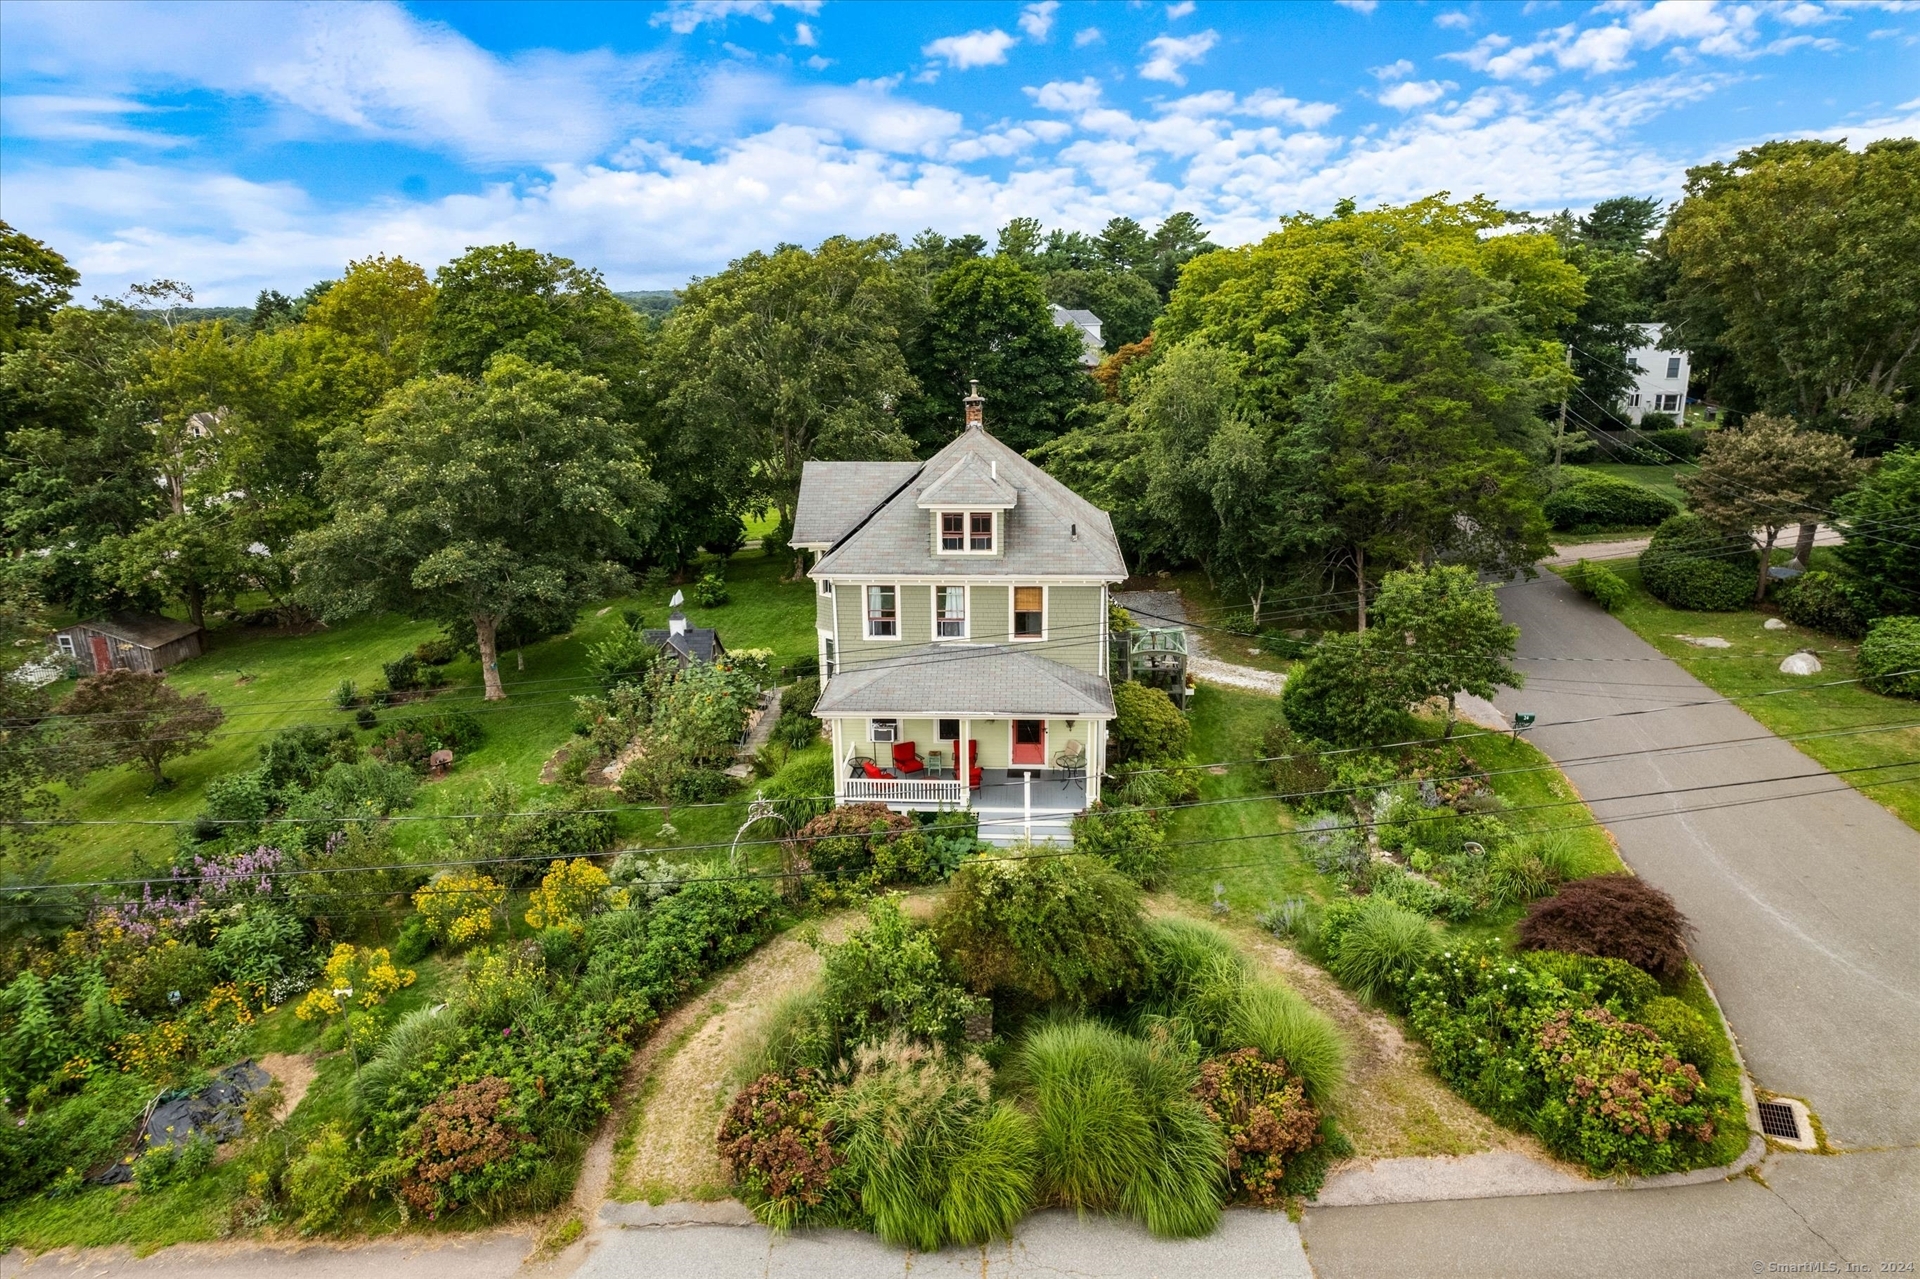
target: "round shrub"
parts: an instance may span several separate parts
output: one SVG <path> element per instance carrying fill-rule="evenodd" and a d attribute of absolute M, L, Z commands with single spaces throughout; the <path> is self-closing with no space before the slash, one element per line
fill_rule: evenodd
<path fill-rule="evenodd" d="M 1553 976 L 1571 993 L 1588 1003 L 1603 1005 L 1616 1014 L 1631 1020 L 1640 1020 L 1641 1009 L 1661 994 L 1658 982 L 1646 972 L 1622 960 L 1554 951 L 1529 951 L 1522 957 L 1529 968 Z"/>
<path fill-rule="evenodd" d="M 1155 810 L 1133 807 L 1111 808 L 1098 801 L 1093 807 L 1075 817 L 1072 824 L 1072 842 L 1077 851 L 1104 859 L 1123 874 L 1149 889 L 1157 883 L 1164 866 L 1167 841 L 1164 818 Z"/>
<path fill-rule="evenodd" d="M 957 871 L 933 925 L 942 950 L 953 959 L 973 992 L 1006 996 L 1037 1005 L 1086 1006 L 1131 983 L 1142 969 L 1145 953 L 1138 886 L 1103 861 L 1082 854 L 1021 860 L 971 861 Z"/>
<path fill-rule="evenodd" d="M 1109 761 L 1114 764 L 1153 764 L 1182 757 L 1186 752 L 1191 733 L 1190 723 L 1164 691 L 1134 682 L 1122 682 L 1114 684 L 1115 718 L 1109 723 Z"/>
<path fill-rule="evenodd" d="M 1384 897 L 1370 896 L 1362 903 L 1359 912 L 1329 945 L 1330 966 L 1335 975 L 1364 999 L 1373 1002 L 1397 1002 L 1414 973 L 1437 948 L 1437 940 L 1427 918 Z"/>
<path fill-rule="evenodd" d="M 821 694 L 821 682 L 816 674 L 797 679 L 783 691 L 781 703 L 781 713 L 783 717 L 789 715 L 810 717 Z"/>
<path fill-rule="evenodd" d="M 1289 1158 L 1321 1142 L 1321 1116 L 1306 1098 L 1303 1082 L 1288 1071 L 1284 1063 L 1267 1059 L 1256 1049 L 1246 1048 L 1203 1062 L 1196 1092 L 1209 1118 L 1220 1127 L 1226 1142 L 1230 1194 L 1238 1200 L 1272 1207 L 1280 1202 Z"/>
<path fill-rule="evenodd" d="M 1409 1021 L 1426 1044 L 1436 1071 L 1461 1095 L 1498 1120 L 1521 1127 L 1527 1122 L 1542 1098 L 1542 1078 L 1530 1066 L 1534 1032 L 1543 1017 L 1575 1001 L 1554 977 L 1517 960 L 1495 942 L 1473 941 L 1451 946 L 1432 957 L 1408 985 Z"/>
<path fill-rule="evenodd" d="M 1920 699 L 1920 616 L 1885 617 L 1874 623 L 1858 652 L 1858 669 L 1867 688 L 1884 695 Z"/>
<path fill-rule="evenodd" d="M 1671 498 L 1647 486 L 1599 472 L 1585 472 L 1549 496 L 1543 505 L 1544 514 L 1553 528 L 1560 531 L 1582 533 L 1607 529 L 1656 525 L 1678 513 L 1680 507 Z"/>
<path fill-rule="evenodd" d="M 1757 563 L 1748 536 L 1719 530 L 1697 515 L 1681 514 L 1662 522 L 1638 560 L 1643 583 L 1653 596 L 1674 608 L 1696 611 L 1734 611 L 1748 606 L 1753 598 Z"/>
<path fill-rule="evenodd" d="M 416 1212 L 431 1213 L 458 1203 L 470 1203 L 498 1190 L 529 1173 L 527 1148 L 532 1141 L 509 1114 L 512 1087 L 504 1078 L 489 1076 L 450 1089 L 421 1112 L 407 1146 L 415 1152 L 414 1161 L 398 1186 L 399 1196 Z"/>
<path fill-rule="evenodd" d="M 1686 971 L 1687 957 L 1683 934 L 1687 923 L 1669 896 L 1640 878 L 1626 875 L 1604 875 L 1567 883 L 1556 895 L 1533 902 L 1520 924 L 1521 945 L 1528 950 L 1554 950 L 1623 960 L 1664 980 L 1675 980 Z"/>
<path fill-rule="evenodd" d="M 1844 577 L 1824 571 L 1811 571 L 1785 583 L 1773 596 L 1785 620 L 1800 626 L 1847 638 L 1860 639 L 1867 633 L 1871 609 L 1859 596 L 1860 592 Z"/>
<path fill-rule="evenodd" d="M 1613 612 L 1631 598 L 1631 589 L 1623 578 L 1606 566 L 1581 559 L 1564 575 L 1567 582 L 1596 602 L 1604 611 Z"/>
<path fill-rule="evenodd" d="M 1632 1019 L 1645 1026 L 1672 1047 L 1681 1060 L 1703 1071 L 1709 1070 L 1719 1057 L 1722 1038 L 1710 1021 L 1694 1008 L 1672 996 L 1660 995 L 1649 1000 Z"/>
<path fill-rule="evenodd" d="M 850 1179 L 841 1172 L 846 1158 L 834 1145 L 834 1125 L 827 1112 L 832 1090 L 819 1072 L 805 1068 L 786 1075 L 768 1074 L 754 1081 L 732 1100 L 718 1134 L 719 1157 L 757 1218 L 778 1230 L 813 1221 L 825 1223 L 841 1219 L 851 1206 Z"/>
<path fill-rule="evenodd" d="M 1363 635 L 1340 634 L 1327 636 L 1286 684 L 1282 699 L 1283 713 L 1295 732 L 1339 747 L 1367 746 L 1396 740 L 1406 735 L 1408 700 L 1392 648 Z"/>
<path fill-rule="evenodd" d="M 1696 1067 L 1680 1061 L 1654 1031 L 1597 1008 L 1557 1010 L 1540 1025 L 1533 1048 L 1533 1066 L 1545 1080 L 1547 1095 L 1533 1118 L 1532 1128 L 1560 1155 L 1583 1162 L 1596 1175 L 1622 1171 L 1651 1174 L 1669 1171 L 1680 1163 L 1687 1143 L 1713 1140 L 1712 1103 Z"/>
<path fill-rule="evenodd" d="M 792 842 L 797 866 L 804 861 L 805 868 L 830 879 L 870 873 L 881 847 L 911 831 L 915 824 L 910 814 L 894 812 L 878 802 L 835 806 L 809 819 Z"/>

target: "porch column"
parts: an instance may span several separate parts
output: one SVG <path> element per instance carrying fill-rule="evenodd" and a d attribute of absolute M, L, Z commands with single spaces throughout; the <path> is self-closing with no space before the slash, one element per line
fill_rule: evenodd
<path fill-rule="evenodd" d="M 969 750 L 970 731 L 970 719 L 962 718 L 959 725 L 960 735 L 955 747 L 955 774 L 960 786 L 963 807 L 972 808 L 969 769 L 972 761 Z"/>
<path fill-rule="evenodd" d="M 1106 744 L 1106 721 L 1094 719 L 1089 721 L 1089 763 L 1087 775 L 1087 802 L 1089 806 L 1098 802 L 1101 779 L 1103 773 Z"/>
<path fill-rule="evenodd" d="M 847 776 L 842 740 L 841 720 L 836 718 L 829 721 L 831 748 L 833 756 L 834 798 L 836 805 L 844 801 Z"/>

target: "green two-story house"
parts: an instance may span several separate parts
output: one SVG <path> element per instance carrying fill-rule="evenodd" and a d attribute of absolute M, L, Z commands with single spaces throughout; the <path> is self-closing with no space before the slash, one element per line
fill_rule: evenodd
<path fill-rule="evenodd" d="M 965 400 L 965 426 L 955 440 L 925 462 L 813 462 L 805 465 L 791 543 L 813 552 L 819 652 L 824 688 L 815 710 L 832 735 L 838 802 L 881 802 L 900 809 L 971 807 L 979 812 L 983 839 L 1064 838 L 1072 815 L 1097 799 L 1114 705 L 1108 674 L 1108 590 L 1127 574 L 1109 516 L 988 434 L 978 389 Z"/>

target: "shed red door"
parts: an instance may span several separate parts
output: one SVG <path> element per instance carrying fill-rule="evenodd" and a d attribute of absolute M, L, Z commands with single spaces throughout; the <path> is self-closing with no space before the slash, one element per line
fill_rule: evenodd
<path fill-rule="evenodd" d="M 95 673 L 104 673 L 113 669 L 113 664 L 111 648 L 107 638 L 96 635 L 89 638 Z"/>

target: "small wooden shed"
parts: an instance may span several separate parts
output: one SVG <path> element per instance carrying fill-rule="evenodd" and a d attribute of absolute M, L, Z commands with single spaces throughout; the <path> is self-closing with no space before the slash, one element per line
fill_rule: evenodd
<path fill-rule="evenodd" d="M 56 633 L 55 642 L 62 655 L 73 660 L 86 674 L 98 674 L 115 668 L 159 673 L 179 663 L 201 655 L 204 650 L 204 628 L 190 623 L 152 614 L 116 613 L 106 617 L 74 625 Z"/>

